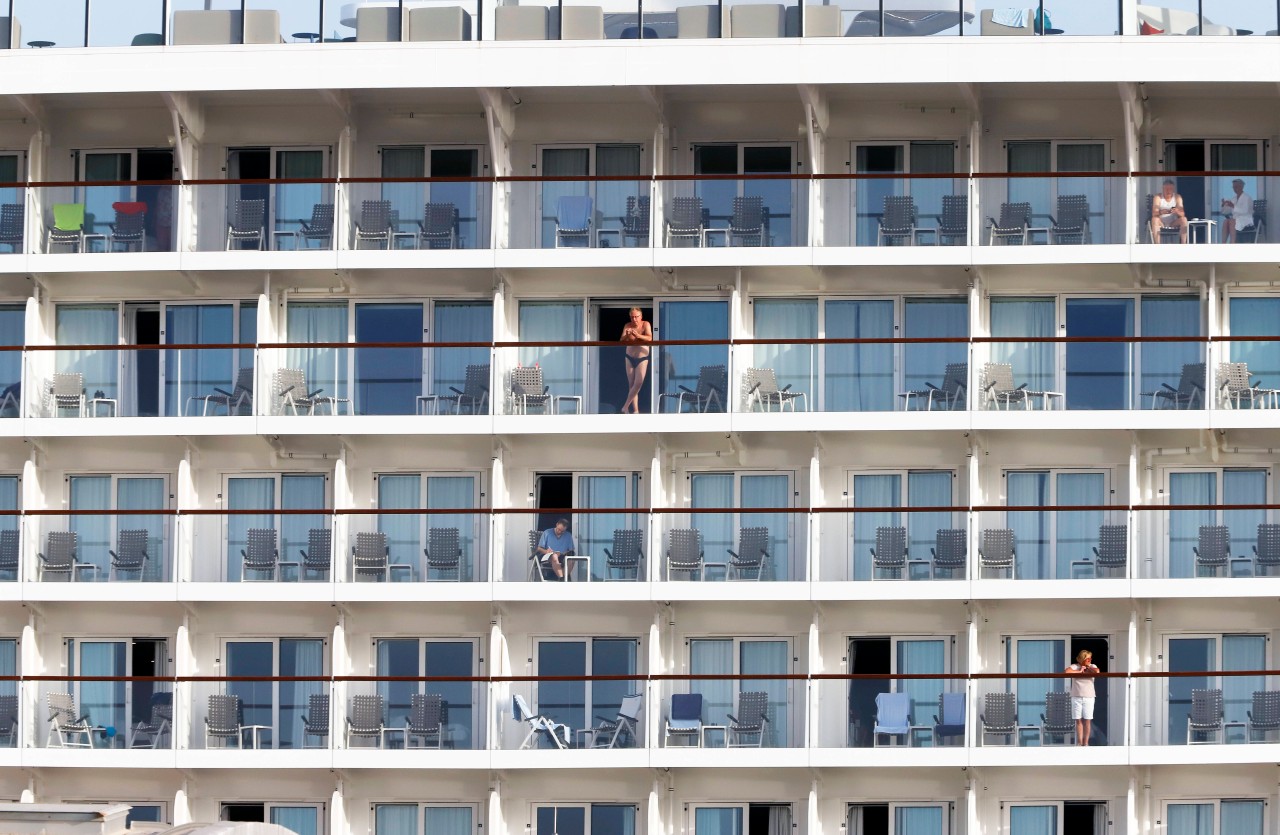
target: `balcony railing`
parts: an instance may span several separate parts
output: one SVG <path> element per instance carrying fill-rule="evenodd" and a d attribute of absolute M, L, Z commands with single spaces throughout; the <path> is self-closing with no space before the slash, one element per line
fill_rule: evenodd
<path fill-rule="evenodd" d="M 1079 172 L 734 174 L 275 179 L 0 183 L 0 246 L 5 252 L 58 253 L 460 250 L 794 247 L 1057 246 L 1168 243 L 1257 243 L 1269 241 L 1268 196 L 1280 172 L 1221 171 L 1213 172 Z M 1236 218 L 1234 180 L 1241 179 L 1246 198 Z M 1169 179 L 1174 195 L 1161 198 Z M 811 219 L 810 205 L 822 210 Z"/>
<path fill-rule="evenodd" d="M 817 2 L 676 4 L 655 9 L 630 0 L 615 0 L 603 6 L 571 2 L 511 5 L 463 0 L 449 7 L 429 6 L 416 0 L 375 4 L 359 9 L 336 0 L 284 3 L 232 0 L 215 11 L 200 0 L 173 0 L 168 21 L 160 0 L 132 3 L 108 23 L 115 5 L 103 0 L 7 0 L 0 13 L 16 23 L 1 43 L 5 48 L 94 47 L 225 44 L 286 44 L 500 40 L 837 37 L 1180 35 L 1230 36 L 1274 34 L 1277 28 L 1276 6 L 1268 0 L 1170 0 L 1167 7 L 1141 6 L 1133 20 L 1121 19 L 1122 4 L 1114 0 L 1089 0 L 1065 7 L 1040 0 L 1016 11 L 982 7 L 971 0 L 923 3 L 913 0 L 858 0 L 836 6 Z"/>
<path fill-rule="evenodd" d="M 553 752 L 581 749 L 612 751 L 665 748 L 864 749 L 1074 747 L 1081 744 L 1082 725 L 1073 716 L 1070 675 L 1057 668 L 955 673 L 921 654 L 910 673 L 745 673 L 492 676 L 121 676 L 117 675 L 5 676 L 0 682 L 0 746 L 119 751 L 123 749 L 396 751 L 523 750 Z M 1088 742 L 1089 747 L 1235 745 L 1278 741 L 1274 715 L 1280 671 L 1263 669 L 1101 672 L 1089 677 L 1094 692 Z M 813 721 L 805 722 L 810 703 L 817 709 Z M 495 720 L 495 736 L 488 738 L 489 715 Z"/>

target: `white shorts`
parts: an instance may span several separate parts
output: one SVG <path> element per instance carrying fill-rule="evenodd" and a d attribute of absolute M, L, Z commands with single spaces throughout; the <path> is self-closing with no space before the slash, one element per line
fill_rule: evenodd
<path fill-rule="evenodd" d="M 1078 720 L 1083 719 L 1092 720 L 1094 716 L 1095 697 L 1071 697 L 1072 709 L 1072 718 Z"/>

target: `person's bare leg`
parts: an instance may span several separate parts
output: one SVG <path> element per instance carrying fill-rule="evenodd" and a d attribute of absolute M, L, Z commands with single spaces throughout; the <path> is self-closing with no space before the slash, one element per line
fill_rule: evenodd
<path fill-rule="evenodd" d="M 632 405 L 632 413 L 639 414 L 638 402 L 639 394 L 647 375 L 648 358 L 647 358 L 633 366 L 628 362 L 628 374 L 630 386 L 627 402 Z"/>
<path fill-rule="evenodd" d="M 557 578 L 562 580 L 564 577 L 564 572 L 558 556 L 553 553 L 550 557 L 550 562 L 553 572 Z"/>
<path fill-rule="evenodd" d="M 1151 239 L 1153 244 L 1157 244 L 1161 243 L 1160 229 L 1161 225 L 1158 218 L 1153 218 L 1150 225 Z"/>
<path fill-rule="evenodd" d="M 1230 218 L 1225 221 L 1223 231 L 1223 236 L 1222 241 L 1225 243 L 1234 243 L 1235 233 L 1234 218 Z"/>
<path fill-rule="evenodd" d="M 1083 743 L 1079 741 L 1083 739 L 1084 729 L 1083 721 L 1085 720 L 1080 719 L 1075 720 L 1077 743 L 1078 745 Z"/>
<path fill-rule="evenodd" d="M 635 387 L 634 383 L 635 369 L 628 357 L 624 356 L 625 375 L 627 380 L 628 392 L 627 396 L 620 409 L 620 413 L 624 414 L 628 413 L 633 399 Z"/>
<path fill-rule="evenodd" d="M 1083 733 L 1082 740 L 1080 744 L 1084 746 L 1088 746 L 1091 733 L 1091 728 L 1092 720 L 1088 719 L 1082 720 L 1083 726 Z"/>

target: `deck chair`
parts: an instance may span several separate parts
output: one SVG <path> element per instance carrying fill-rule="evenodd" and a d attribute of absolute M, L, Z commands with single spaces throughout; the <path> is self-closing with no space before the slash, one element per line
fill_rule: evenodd
<path fill-rule="evenodd" d="M 1257 741 L 1266 742 L 1268 734 L 1280 732 L 1280 690 L 1253 691 L 1251 709 L 1246 712 L 1246 742 L 1251 743 Z M 1258 733 L 1263 737 L 1259 740 L 1255 738 Z M 4 712 L 0 710 L 0 718 Z"/>
<path fill-rule="evenodd" d="M 219 406 L 225 409 L 228 416 L 232 415 L 252 412 L 254 368 L 238 368 L 234 384 L 229 390 L 214 386 L 213 393 L 188 397 L 186 407 L 189 415 L 193 401 L 203 403 L 201 414 L 207 417 L 211 406 L 216 410 Z"/>
<path fill-rule="evenodd" d="M 738 697 L 738 715 L 727 714 L 728 721 L 726 747 L 763 747 L 766 740 L 766 731 L 769 720 L 767 714 L 767 693 L 763 691 L 749 691 L 740 693 Z"/>
<path fill-rule="evenodd" d="M 52 207 L 53 223 L 46 231 L 46 253 L 52 252 L 52 246 L 69 246 L 72 252 L 82 252 L 84 247 L 85 206 L 81 204 L 54 204 Z"/>
<path fill-rule="evenodd" d="M 251 528 L 247 530 L 245 548 L 241 549 L 242 560 L 241 581 L 247 580 L 250 572 L 267 575 L 267 580 L 278 580 L 281 566 L 277 544 L 277 533 L 275 529 Z M 296 563 L 288 563 L 296 566 Z"/>
<path fill-rule="evenodd" d="M 1257 540 L 1253 547 L 1255 568 L 1258 576 L 1268 576 L 1272 575 L 1272 570 L 1280 566 L 1280 524 L 1272 523 L 1260 523 L 1257 527 Z M 0 553 L 4 550 L 3 539 L 0 539 Z M 4 565 L 0 562 L 0 571 Z M 2 538 L 5 532 L 0 532 Z"/>
<path fill-rule="evenodd" d="M 979 551 L 980 571 L 1005 572 L 1009 579 L 1016 579 L 1016 544 L 1013 530 L 1006 528 L 1000 529 L 986 529 L 982 531 Z"/>
<path fill-rule="evenodd" d="M 914 398 L 918 408 L 920 399 L 924 400 L 925 411 L 931 411 L 936 404 L 942 410 L 953 410 L 958 406 L 962 409 L 966 400 L 968 367 L 968 363 L 948 363 L 945 367 L 944 375 L 941 386 L 937 386 L 926 380 L 924 389 L 907 391 L 899 393 L 899 397 L 904 399 L 903 410 L 909 412 Z"/>
<path fill-rule="evenodd" d="M 1027 390 L 1027 383 L 1015 387 L 1013 381 L 1012 365 L 1008 363 L 986 363 L 983 368 L 981 385 L 982 397 L 985 404 L 990 404 L 991 408 L 998 409 L 1002 407 L 1007 411 L 1011 404 L 1021 403 L 1025 409 L 1029 409 L 1029 403 L 1032 393 Z"/>
<path fill-rule="evenodd" d="M 405 748 L 414 747 L 411 742 L 416 739 L 420 741 L 419 747 L 443 748 L 447 733 L 443 697 L 439 694 L 411 694 L 410 713 L 405 718 Z"/>
<path fill-rule="evenodd" d="M 295 237 L 301 242 L 301 248 L 309 248 L 312 241 L 320 242 L 319 249 L 333 249 L 335 214 L 335 208 L 333 203 L 318 203 L 313 205 L 312 215 L 309 221 L 302 221 Z"/>
<path fill-rule="evenodd" d="M 639 740 L 640 716 L 643 709 L 644 698 L 643 694 L 624 695 L 616 716 L 612 719 L 596 715 L 597 724 L 591 729 L 590 747 L 612 749 L 622 747 L 634 747 Z"/>
<path fill-rule="evenodd" d="M 1152 237 L 1153 204 L 1156 195 L 1149 192 L 1146 196 L 1145 211 L 1145 220 L 1144 227 L 1150 243 L 1157 243 Z M 1181 238 L 1181 227 L 1161 224 L 1157 234 L 1162 243 L 1164 238 L 1168 237 L 1177 243 Z"/>
<path fill-rule="evenodd" d="M 459 249 L 458 225 L 460 213 L 453 202 L 429 202 L 424 205 L 423 219 L 418 221 L 417 249 Z"/>
<path fill-rule="evenodd" d="M 689 740 L 698 747 L 702 747 L 702 723 L 701 718 L 703 699 L 702 694 L 693 693 L 689 694 L 672 694 L 670 710 L 664 726 L 664 747 L 669 747 L 672 738 Z"/>
<path fill-rule="evenodd" d="M 377 248 L 390 250 L 393 231 L 391 204 L 390 200 L 366 200 L 361 203 L 360 217 L 355 226 L 354 249 L 360 249 L 362 243 L 371 242 L 383 244 Z"/>
<path fill-rule="evenodd" d="M 107 224 L 110 231 L 107 240 L 107 251 L 115 251 L 117 246 L 123 246 L 125 252 L 136 246 L 138 252 L 145 252 L 146 236 L 146 202 L 122 201 L 113 203 L 112 207 L 115 212 L 115 220 Z"/>
<path fill-rule="evenodd" d="M 12 417 L 21 417 L 21 381 L 9 384 L 0 389 L 0 418 L 8 411 L 12 410 Z"/>
<path fill-rule="evenodd" d="M 908 557 L 907 536 L 906 527 L 876 527 L 875 546 L 870 549 L 873 562 L 873 579 L 876 579 L 876 572 L 888 572 L 890 579 L 902 579 L 904 570 L 907 566 Z"/>
<path fill-rule="evenodd" d="M 5 739 L 5 747 L 14 748 L 18 746 L 19 732 L 19 703 L 17 695 L 0 696 L 0 739 Z"/>
<path fill-rule="evenodd" d="M 78 372 L 54 373 L 50 391 L 51 397 L 52 416 L 59 417 L 63 411 L 74 410 L 74 416 L 84 417 L 86 413 L 87 402 L 83 373 Z"/>
<path fill-rule="evenodd" d="M 47 697 L 49 712 L 48 720 L 50 724 L 46 744 L 48 748 L 61 747 L 93 748 L 93 728 L 88 714 L 79 715 L 76 710 L 74 699 L 70 693 L 56 693 L 50 692 Z"/>
<path fill-rule="evenodd" d="M 299 414 L 299 409 L 304 409 L 308 415 L 314 415 L 318 407 L 327 406 L 331 415 L 339 415 L 341 405 L 346 404 L 348 414 L 351 414 L 351 402 L 349 398 L 323 395 L 324 389 L 309 391 L 307 387 L 305 373 L 302 369 L 284 368 L 277 370 L 274 375 L 274 389 L 278 404 L 279 414 L 286 415 L 286 410 L 291 411 L 295 416 Z"/>
<path fill-rule="evenodd" d="M 725 408 L 725 401 L 728 384 L 727 366 L 723 365 L 700 366 L 697 382 L 694 390 L 678 384 L 678 391 L 674 393 L 662 393 L 659 398 L 659 412 L 667 398 L 671 398 L 677 401 L 677 413 L 682 412 L 684 405 L 688 403 L 693 411 L 706 413 L 710 411 L 723 412 Z M 715 408 L 711 409 L 714 402 Z"/>
<path fill-rule="evenodd" d="M 707 565 L 704 560 L 701 532 L 697 529 L 673 529 L 668 531 L 668 545 L 666 557 L 666 579 L 670 582 L 673 573 L 689 575 L 686 579 L 693 580 L 696 573 L 699 580 L 705 579 Z M 723 563 L 712 564 L 724 567 Z"/>
<path fill-rule="evenodd" d="M 1094 558 L 1092 563 L 1095 576 L 1115 576 L 1124 577 L 1127 573 L 1127 524 L 1103 525 L 1099 527 L 1098 544 L 1092 548 Z"/>
<path fill-rule="evenodd" d="M 643 529 L 614 529 L 612 548 L 604 548 L 606 560 L 605 580 L 625 580 L 630 579 L 639 580 L 644 576 L 643 565 Z M 616 571 L 618 577 L 613 576 Z"/>
<path fill-rule="evenodd" d="M 768 550 L 770 543 L 768 526 L 739 528 L 738 550 L 726 549 L 729 556 L 727 571 L 727 580 L 744 579 L 753 579 L 758 581 L 763 579 L 769 564 L 770 555 Z"/>
<path fill-rule="evenodd" d="M 552 581 L 556 579 L 554 573 L 548 564 L 544 564 L 538 551 L 538 544 L 541 539 L 541 531 L 531 529 L 528 533 L 529 557 L 529 581 Z"/>
<path fill-rule="evenodd" d="M 24 205 L 20 203 L 13 203 L 0 205 L 0 246 L 8 245 L 15 254 L 22 251 L 24 244 L 24 234 L 25 218 Z"/>
<path fill-rule="evenodd" d="M 320 579 L 324 581 L 330 573 L 332 565 L 332 531 L 327 528 L 313 528 L 308 530 L 308 547 L 304 550 L 300 550 L 301 563 L 299 573 L 299 579 L 305 581 L 308 574 L 313 573 L 320 575 Z"/>
<path fill-rule="evenodd" d="M 465 405 L 468 414 L 477 415 L 485 413 L 488 403 L 490 375 L 490 364 L 469 364 L 466 369 L 463 390 L 450 386 L 451 394 L 437 396 L 437 401 L 452 404 L 454 414 L 462 414 Z"/>
<path fill-rule="evenodd" d="M 965 529 L 938 529 L 936 533 L 935 545 L 931 550 L 933 579 L 937 579 L 940 572 L 947 572 L 948 578 L 955 578 L 958 571 L 960 579 L 965 576 L 967 565 L 967 552 L 968 534 Z"/>
<path fill-rule="evenodd" d="M 1207 572 L 1209 576 L 1217 576 L 1220 570 L 1228 570 L 1232 561 L 1230 554 L 1230 534 L 1228 526 L 1222 525 L 1199 526 L 1198 545 L 1193 546 L 1197 576 L 1204 576 L 1201 572 Z"/>
<path fill-rule="evenodd" d="M 78 575 L 83 570 L 92 570 L 95 581 L 98 577 L 100 570 L 96 564 L 81 562 L 78 557 L 78 536 L 76 532 L 64 531 L 52 531 L 47 534 L 45 552 L 37 554 L 39 562 L 37 581 L 45 581 L 50 574 L 57 579 L 72 581 L 79 579 Z"/>
<path fill-rule="evenodd" d="M 780 389 L 777 382 L 775 370 L 771 368 L 748 368 L 744 376 L 745 398 L 745 406 L 749 410 L 754 407 L 764 411 L 784 411 L 789 407 L 794 413 L 796 400 L 802 401 L 804 411 L 807 411 L 807 392 L 792 392 L 790 383 Z"/>
<path fill-rule="evenodd" d="M 309 696 L 308 713 L 301 716 L 301 720 L 303 724 L 302 739 L 302 748 L 312 747 L 307 744 L 311 736 L 320 739 L 320 744 L 314 747 L 321 748 L 327 748 L 330 734 L 330 696 L 325 694 L 313 694 Z"/>
<path fill-rule="evenodd" d="M 521 750 L 531 748 L 538 738 L 548 741 L 557 749 L 565 749 L 569 747 L 570 739 L 570 728 L 543 715 L 532 713 L 523 695 L 515 694 L 513 698 L 513 717 L 517 723 L 525 723 L 528 727 L 528 732 L 520 746 Z"/>
<path fill-rule="evenodd" d="M 1055 244 L 1075 243 L 1080 244 L 1091 244 L 1091 236 L 1089 222 L 1090 209 L 1087 196 L 1080 194 L 1075 195 L 1058 195 L 1056 214 L 1050 216 L 1051 227 L 1050 232 L 1050 241 Z"/>
<path fill-rule="evenodd" d="M 1267 199 L 1254 199 L 1253 204 L 1253 213 L 1254 223 L 1248 227 L 1236 230 L 1236 243 L 1257 243 L 1266 241 L 1265 229 L 1267 208 Z"/>
<path fill-rule="evenodd" d="M 590 196 L 561 196 L 557 201 L 555 224 L 555 248 L 560 248 L 568 243 L 579 242 L 581 246 L 590 247 L 593 225 L 593 202 Z"/>
<path fill-rule="evenodd" d="M 904 745 L 910 746 L 910 715 L 911 699 L 910 694 L 903 692 L 878 693 L 875 700 L 876 710 L 873 728 L 873 747 L 880 747 L 881 736 L 901 736 Z"/>
<path fill-rule="evenodd" d="M 969 212 L 967 194 L 958 195 L 943 195 L 941 216 L 938 227 L 938 241 L 940 245 L 968 245 L 968 234 Z"/>
<path fill-rule="evenodd" d="M 127 748 L 158 748 L 167 734 L 171 734 L 173 716 L 172 693 L 156 693 L 152 698 L 150 717 L 139 721 L 130 728 Z"/>
<path fill-rule="evenodd" d="M 220 740 L 223 747 L 229 747 L 232 740 L 237 748 L 244 748 L 243 733 L 244 729 L 242 701 L 238 695 L 211 694 L 208 698 L 207 713 L 204 720 L 205 726 L 205 749 L 211 749 L 211 740 Z"/>
<path fill-rule="evenodd" d="M 510 377 L 510 401 L 515 414 L 529 414 L 529 408 L 541 409 L 544 414 L 552 414 L 554 404 L 554 396 L 549 393 L 549 387 L 544 384 L 541 366 L 522 366 L 512 369 Z"/>
<path fill-rule="evenodd" d="M 1001 203 L 999 218 L 987 217 L 989 233 L 988 245 L 994 245 L 997 239 L 1008 245 L 1012 240 L 1024 246 L 1028 243 L 1031 212 L 1031 204 L 1027 202 Z"/>
<path fill-rule="evenodd" d="M 913 196 L 885 196 L 882 214 L 880 218 L 877 233 L 877 246 L 892 245 L 895 240 L 903 240 L 908 245 L 914 245 L 916 241 L 918 214 Z"/>
<path fill-rule="evenodd" d="M 15 582 L 19 578 L 20 560 L 20 532 L 16 528 L 0 530 L 0 574 L 12 574 L 12 578 Z"/>
<path fill-rule="evenodd" d="M 980 718 L 982 730 L 982 744 L 986 744 L 987 736 L 1004 736 L 1008 744 L 1012 744 L 1016 741 L 1017 729 L 1017 713 L 1016 694 L 1012 692 L 994 692 L 985 694 L 983 708 Z"/>
<path fill-rule="evenodd" d="M 699 247 L 703 245 L 707 223 L 701 197 L 674 197 L 668 203 L 665 221 L 665 247 L 671 247 L 674 240 L 692 241 L 694 246 Z"/>
<path fill-rule="evenodd" d="M 1204 392 L 1206 385 L 1206 363 L 1191 363 L 1183 365 L 1177 389 L 1163 382 L 1162 387 L 1154 391 L 1143 392 L 1139 395 L 1152 397 L 1151 404 L 1152 410 L 1159 407 L 1179 409 L 1187 409 L 1198 408 L 1205 408 Z"/>
<path fill-rule="evenodd" d="M 443 579 L 461 580 L 461 572 L 462 550 L 460 546 L 460 533 L 458 527 L 438 528 L 428 529 L 428 547 L 424 549 L 427 572 L 434 570 L 441 573 Z"/>
<path fill-rule="evenodd" d="M 736 239 L 741 246 L 764 246 L 769 244 L 768 229 L 768 212 L 763 203 L 763 198 L 758 196 L 733 197 L 728 236 L 731 247 Z"/>
<path fill-rule="evenodd" d="M 1280 390 L 1261 388 L 1261 381 L 1253 381 L 1246 362 L 1228 362 L 1217 365 L 1217 379 L 1221 401 L 1225 407 L 1239 409 L 1243 407 L 1244 399 L 1248 398 L 1250 408 L 1265 407 L 1275 402 Z"/>
<path fill-rule="evenodd" d="M 109 550 L 110 561 L 108 580 L 119 579 L 121 574 L 136 574 L 138 581 L 142 579 L 148 554 L 150 533 L 145 529 L 121 529 L 117 536 L 117 550 Z"/>
<path fill-rule="evenodd" d="M 1224 708 L 1224 698 L 1222 689 L 1193 689 L 1191 693 L 1191 706 L 1187 721 L 1187 729 L 1186 744 L 1196 744 L 1211 743 L 1216 741 L 1225 743 Z"/>
<path fill-rule="evenodd" d="M 386 748 L 385 700 L 383 695 L 355 695 L 351 697 L 350 708 L 346 721 L 345 739 L 347 748 L 351 750 L 353 739 L 376 740 L 378 749 Z"/>
<path fill-rule="evenodd" d="M 622 219 L 622 237 L 624 247 L 627 240 L 634 241 L 634 247 L 645 247 L 649 246 L 650 230 L 650 212 L 651 202 L 649 196 L 629 196 L 626 203 L 626 211 Z"/>
<path fill-rule="evenodd" d="M 1073 743 L 1077 742 L 1075 721 L 1072 717 L 1071 697 L 1068 691 L 1051 691 L 1046 693 L 1045 710 L 1040 715 L 1040 746 L 1049 746 L 1054 739 L 1059 739 L 1064 746 L 1069 737 Z"/>
<path fill-rule="evenodd" d="M 939 697 L 938 712 L 933 718 L 933 739 L 935 747 L 941 745 L 946 739 L 959 739 L 959 744 L 963 745 L 966 726 L 965 705 L 966 698 L 964 693 L 941 693 Z"/>
<path fill-rule="evenodd" d="M 253 249 L 261 250 L 265 248 L 265 199 L 237 199 L 234 203 L 226 234 L 225 249 L 228 251 L 247 248 L 246 244 L 253 243 Z"/>
<path fill-rule="evenodd" d="M 356 541 L 352 548 L 353 571 L 354 579 L 367 578 L 374 578 L 378 581 L 390 582 L 392 569 L 405 569 L 412 581 L 412 566 L 405 564 L 390 564 L 389 547 L 387 535 L 382 532 L 356 533 Z"/>

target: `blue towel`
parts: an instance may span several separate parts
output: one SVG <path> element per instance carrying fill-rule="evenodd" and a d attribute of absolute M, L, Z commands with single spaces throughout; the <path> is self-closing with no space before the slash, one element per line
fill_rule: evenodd
<path fill-rule="evenodd" d="M 1025 9 L 994 9 L 992 12 L 992 23 L 1014 28 L 1022 28 L 1026 26 L 1026 21 L 1027 13 Z"/>

